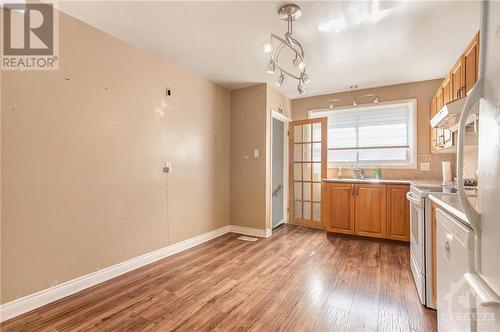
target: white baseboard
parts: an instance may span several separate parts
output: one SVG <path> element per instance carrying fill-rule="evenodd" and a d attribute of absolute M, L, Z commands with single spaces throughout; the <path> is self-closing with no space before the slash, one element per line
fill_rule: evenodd
<path fill-rule="evenodd" d="M 240 234 L 251 236 L 266 238 L 270 237 L 272 233 L 272 229 L 261 229 L 245 227 L 242 226 L 230 225 L 230 232 Z"/>
<path fill-rule="evenodd" d="M 128 272 L 190 248 L 225 234 L 231 231 L 238 233 L 231 228 L 235 227 L 228 225 L 217 229 L 160 249 L 131 259 L 66 282 L 12 301 L 4 304 L 0 305 L 0 322 L 4 321 L 45 305 L 73 294 Z"/>

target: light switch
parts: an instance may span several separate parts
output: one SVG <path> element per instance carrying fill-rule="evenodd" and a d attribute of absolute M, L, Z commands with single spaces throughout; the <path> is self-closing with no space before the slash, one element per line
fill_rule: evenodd
<path fill-rule="evenodd" d="M 259 149 L 254 149 L 254 158 L 258 158 L 259 156 Z"/>
<path fill-rule="evenodd" d="M 173 171 L 173 169 L 172 165 L 170 161 L 166 161 L 163 168 L 163 172 L 168 173 Z"/>
<path fill-rule="evenodd" d="M 430 171 L 430 163 L 426 162 L 422 162 L 421 164 L 420 162 L 420 170 L 425 171 Z"/>

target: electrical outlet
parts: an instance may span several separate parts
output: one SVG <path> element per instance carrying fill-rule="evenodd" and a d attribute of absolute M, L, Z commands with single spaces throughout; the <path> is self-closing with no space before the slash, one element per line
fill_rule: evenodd
<path fill-rule="evenodd" d="M 423 171 L 430 171 L 430 163 L 426 162 L 421 162 L 420 165 L 420 170 Z"/>
<path fill-rule="evenodd" d="M 259 149 L 254 149 L 254 158 L 258 158 L 259 156 Z"/>

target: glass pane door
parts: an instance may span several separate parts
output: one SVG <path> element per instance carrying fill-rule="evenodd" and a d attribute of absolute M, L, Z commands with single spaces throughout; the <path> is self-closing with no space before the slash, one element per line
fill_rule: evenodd
<path fill-rule="evenodd" d="M 294 121 L 290 123 L 289 143 L 290 151 L 290 185 L 290 191 L 291 223 L 306 226 L 317 228 L 323 228 L 321 203 L 322 195 L 322 179 L 326 177 L 327 168 L 326 165 L 327 146 L 326 142 L 327 132 L 327 118 L 318 118 L 316 119 Z"/>

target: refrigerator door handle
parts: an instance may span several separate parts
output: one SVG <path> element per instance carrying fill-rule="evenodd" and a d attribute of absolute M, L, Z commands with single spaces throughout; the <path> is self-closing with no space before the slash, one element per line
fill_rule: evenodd
<path fill-rule="evenodd" d="M 481 215 L 470 202 L 466 194 L 464 186 L 463 170 L 464 158 L 464 143 L 466 122 L 473 105 L 479 102 L 484 93 L 484 86 L 485 48 L 486 37 L 481 34 L 479 49 L 479 78 L 470 91 L 464 105 L 460 116 L 457 133 L 458 138 L 457 143 L 457 186 L 459 199 L 464 209 L 464 212 L 477 238 L 479 239 L 481 235 Z M 487 29 L 487 20 L 486 15 L 488 15 L 489 5 L 488 1 L 483 1 L 481 11 L 481 20 L 480 33 L 484 33 Z"/>
<path fill-rule="evenodd" d="M 477 297 L 477 299 L 482 306 L 491 306 L 500 305 L 500 298 L 489 286 L 477 273 L 467 273 L 463 276 Z"/>

